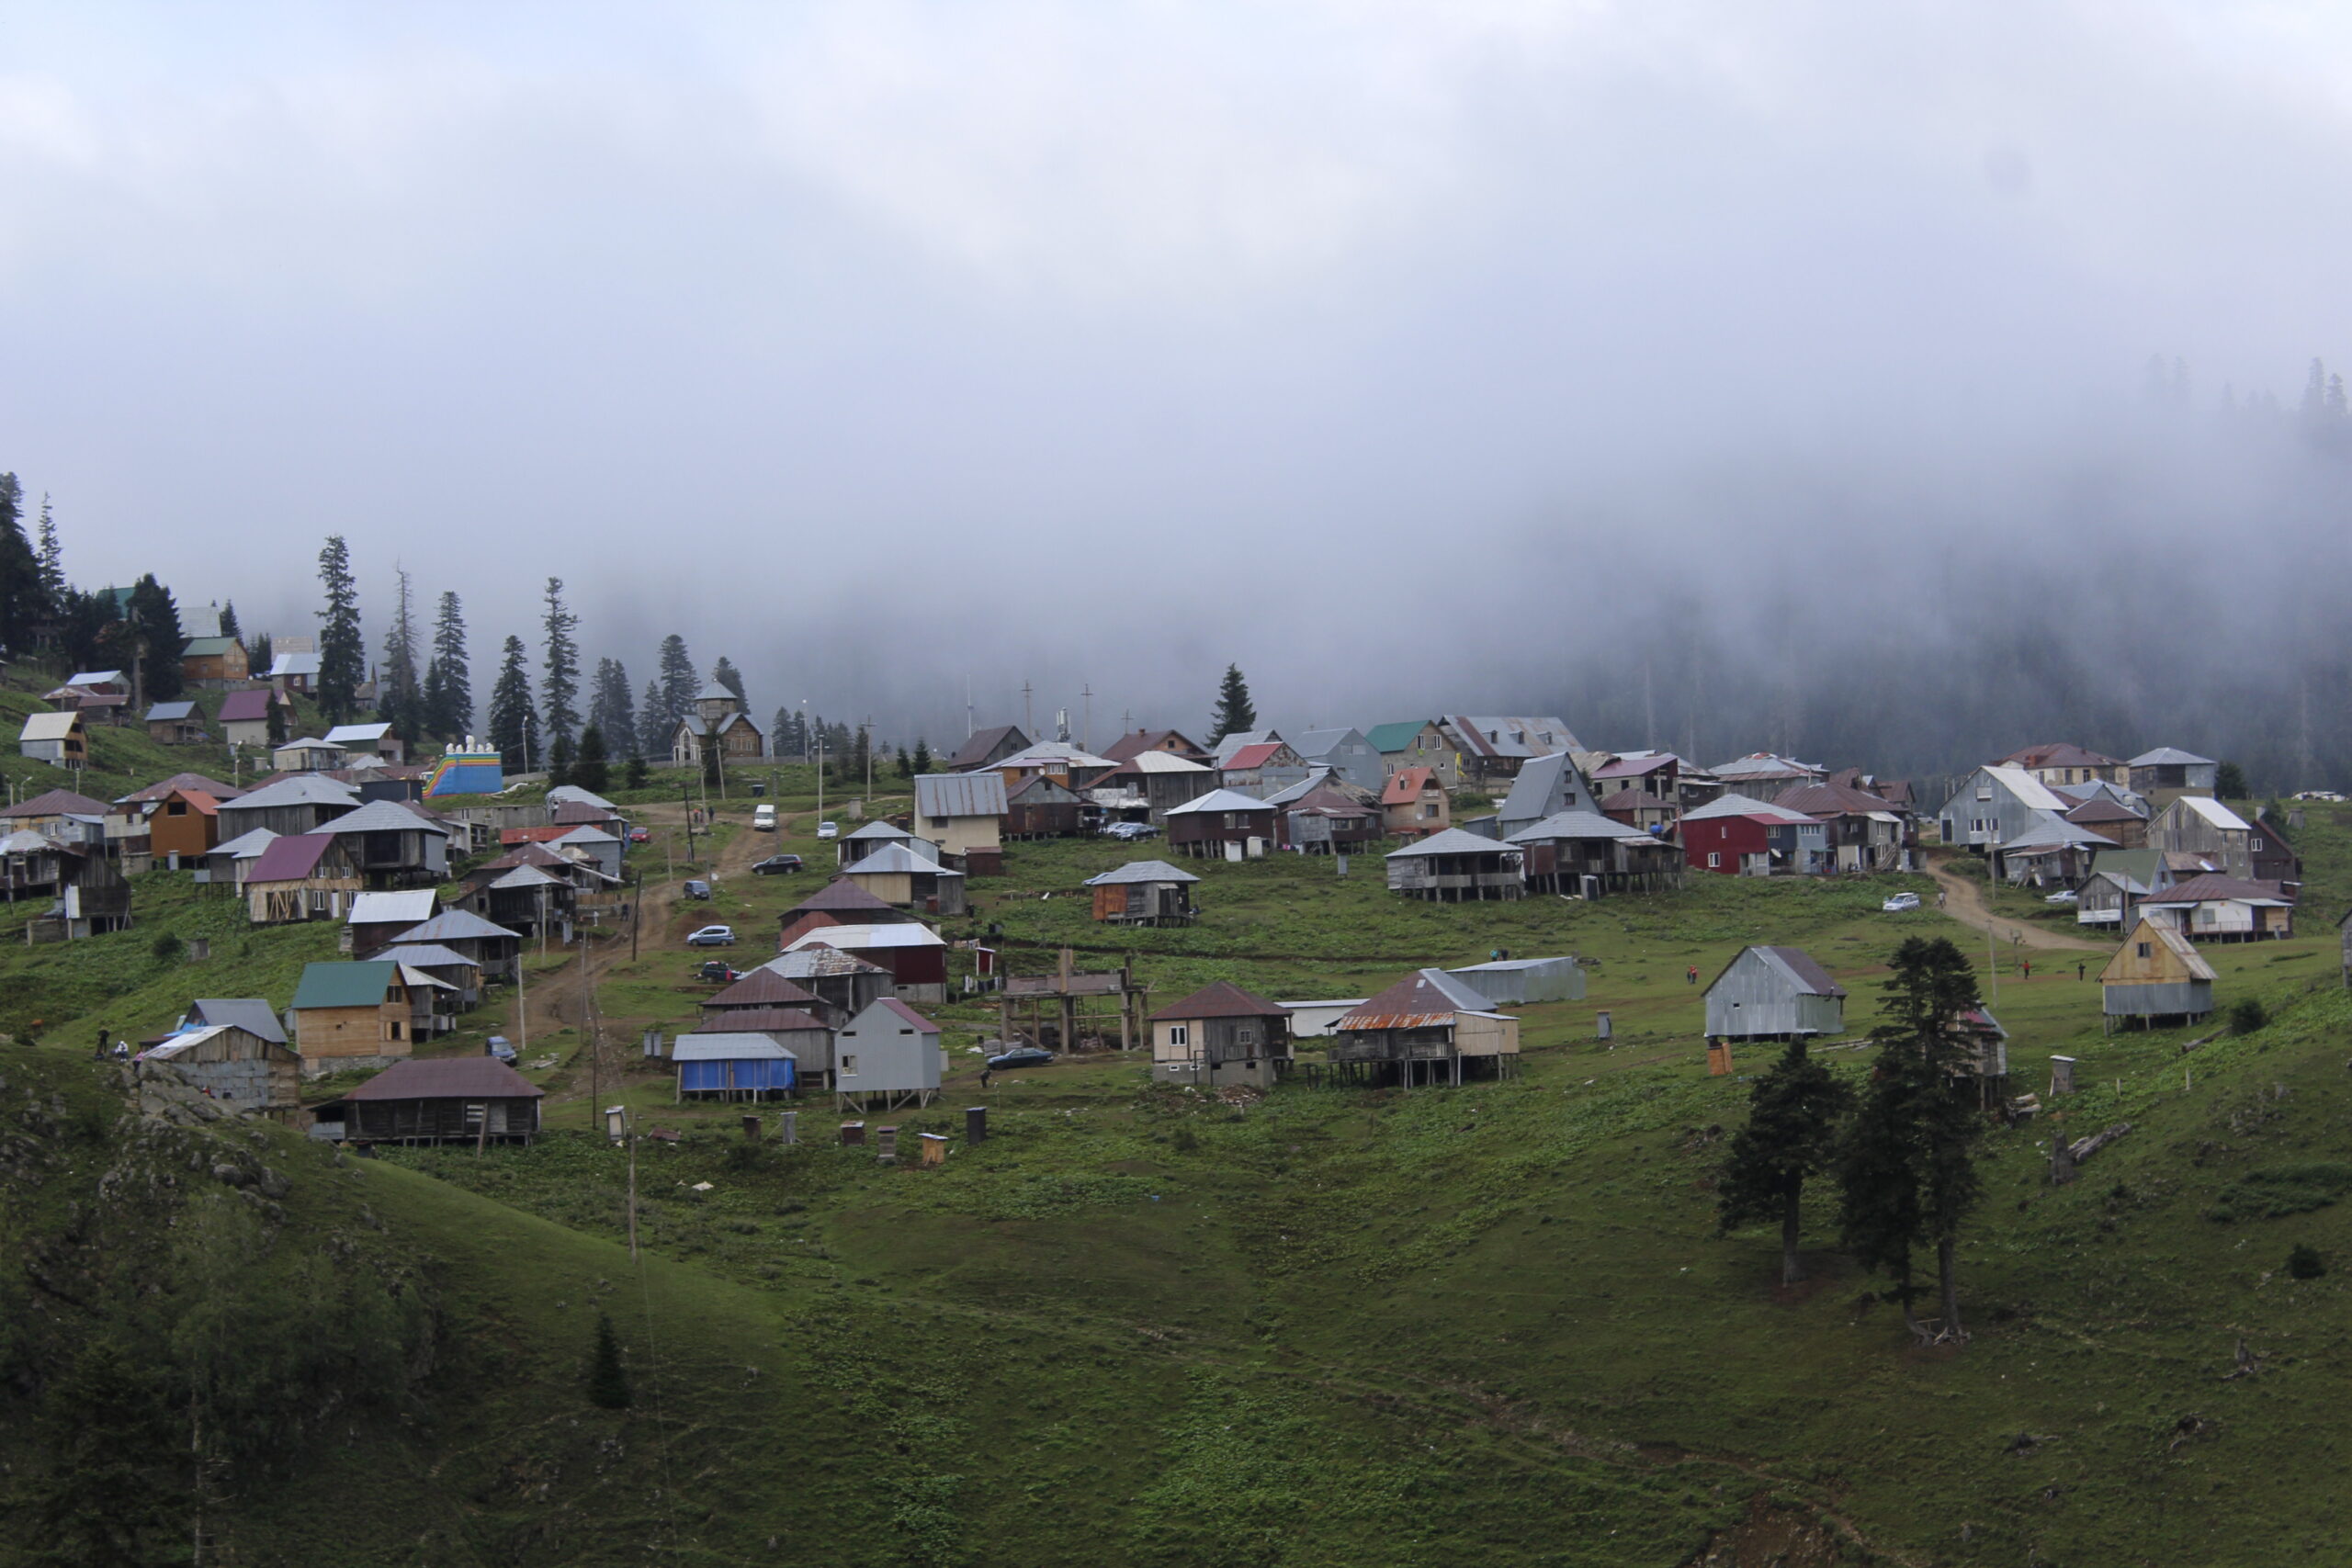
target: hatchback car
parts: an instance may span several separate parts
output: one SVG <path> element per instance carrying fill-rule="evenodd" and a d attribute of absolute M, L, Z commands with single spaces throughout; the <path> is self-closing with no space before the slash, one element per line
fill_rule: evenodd
<path fill-rule="evenodd" d="M 641 826 L 630 828 L 628 840 L 632 843 L 644 843 L 650 841 L 650 833 L 649 829 Z"/>
<path fill-rule="evenodd" d="M 1022 1045 L 986 1058 L 987 1066 L 992 1071 L 1001 1071 L 1049 1064 L 1055 1059 L 1052 1053 L 1033 1045 Z"/>
<path fill-rule="evenodd" d="M 1921 900 L 1917 894 L 1910 892 L 1894 894 L 1883 901 L 1882 908 L 1883 912 L 1903 912 L 1916 910 L 1921 907 Z"/>
<path fill-rule="evenodd" d="M 816 835 L 820 840 L 830 840 L 837 838 L 839 830 L 837 823 L 832 821 L 821 821 L 818 824 Z"/>
<path fill-rule="evenodd" d="M 688 899 L 707 901 L 713 899 L 713 892 L 709 883 L 702 880 L 688 880 L 683 884 L 683 896 Z"/>
<path fill-rule="evenodd" d="M 1120 822 L 1113 824 L 1105 829 L 1105 835 L 1125 841 L 1139 840 L 1158 836 L 1161 829 L 1155 825 L 1142 822 Z"/>
<path fill-rule="evenodd" d="M 750 868 L 754 874 L 783 874 L 799 872 L 805 866 L 801 856 L 791 853 L 777 853 L 756 863 Z"/>
<path fill-rule="evenodd" d="M 699 928 L 686 938 L 687 945 L 695 947 L 733 945 L 737 939 L 731 926 L 716 924 Z"/>

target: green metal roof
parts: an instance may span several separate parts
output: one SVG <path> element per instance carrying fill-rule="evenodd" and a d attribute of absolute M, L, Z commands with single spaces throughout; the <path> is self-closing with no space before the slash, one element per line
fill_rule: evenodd
<path fill-rule="evenodd" d="M 398 964 L 388 961 L 312 963 L 306 964 L 291 1006 L 295 1009 L 375 1006 L 384 1002 L 388 987 L 397 978 Z"/>
<path fill-rule="evenodd" d="M 1374 727 L 1365 732 L 1366 739 L 1375 750 L 1384 753 L 1392 753 L 1405 750 L 1414 737 L 1430 720 L 1413 720 L 1382 724 Z"/>
<path fill-rule="evenodd" d="M 232 649 L 241 646 L 237 638 L 225 637 L 190 638 L 183 650 L 183 658 L 195 657 L 224 656 Z"/>

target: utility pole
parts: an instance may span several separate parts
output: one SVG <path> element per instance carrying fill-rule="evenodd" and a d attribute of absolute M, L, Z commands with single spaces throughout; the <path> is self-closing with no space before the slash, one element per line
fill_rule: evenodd
<path fill-rule="evenodd" d="M 1082 738 L 1082 749 L 1089 752 L 1092 752 L 1091 724 L 1091 681 L 1083 685 L 1081 694 L 1083 705 Z"/>
<path fill-rule="evenodd" d="M 975 722 L 972 681 L 967 671 L 967 735 L 968 740 L 975 732 Z"/>
<path fill-rule="evenodd" d="M 1035 737 L 1035 730 L 1032 703 L 1033 687 L 1030 682 L 1025 679 L 1023 687 L 1024 723 L 1023 731 L 1034 740 Z"/>
<path fill-rule="evenodd" d="M 865 797 L 869 803 L 873 797 L 873 770 L 874 746 L 872 729 L 873 719 L 869 712 L 861 728 L 861 735 L 866 758 L 865 781 Z"/>

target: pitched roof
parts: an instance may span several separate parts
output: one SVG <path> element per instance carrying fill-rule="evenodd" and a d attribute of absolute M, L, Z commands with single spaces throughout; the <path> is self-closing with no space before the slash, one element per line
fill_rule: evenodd
<path fill-rule="evenodd" d="M 564 880 L 536 865 L 521 865 L 506 872 L 488 884 L 489 888 L 506 891 L 524 891 L 542 887 L 567 885 Z"/>
<path fill-rule="evenodd" d="M 1649 790 L 1632 786 L 1598 798 L 1597 804 L 1601 813 L 1612 815 L 1620 811 L 1634 812 L 1645 809 L 1679 812 L 1679 803 Z"/>
<path fill-rule="evenodd" d="M 1801 993 L 1843 998 L 1849 995 L 1809 953 L 1793 946 L 1756 945 L 1744 950 L 1725 966 L 1725 974 L 1746 953 L 1760 954 L 1769 966 L 1778 970 Z"/>
<path fill-rule="evenodd" d="M 1271 804 L 1234 789 L 1220 788 L 1182 805 L 1169 808 L 1164 815 L 1223 812 L 1256 812 L 1272 810 Z"/>
<path fill-rule="evenodd" d="M 1453 854 L 1519 852 L 1512 844 L 1476 834 L 1459 828 L 1449 828 L 1387 853 L 1385 858 L 1419 858 Z M 1611 836 L 1621 836 L 1624 830 L 1621 825 L 1612 823 L 1609 825 Z"/>
<path fill-rule="evenodd" d="M 282 1044 L 287 1043 L 287 1036 L 281 1021 L 267 1000 L 260 998 L 198 998 L 190 1005 L 190 1017 L 199 1018 L 208 1026 L 232 1026 L 241 1028 L 265 1040 Z"/>
<path fill-rule="evenodd" d="M 1817 825 L 1815 818 L 1798 811 L 1736 793 L 1728 793 L 1684 814 L 1682 819 L 1685 823 L 1733 817 L 1747 817 L 1785 823 Z"/>
<path fill-rule="evenodd" d="M 2291 906 L 2294 902 L 2277 883 L 2249 881 L 2216 874 L 2197 875 L 2148 897 L 2143 905 L 2182 905 L 2219 901 L 2238 901 L 2278 906 Z"/>
<path fill-rule="evenodd" d="M 209 636 L 188 638 L 183 649 L 182 659 L 222 656 L 242 646 L 238 638 L 232 637 Z"/>
<path fill-rule="evenodd" d="M 273 830 L 258 827 L 216 846 L 209 853 L 214 855 L 227 855 L 233 859 L 256 859 L 268 845 L 281 836 Z"/>
<path fill-rule="evenodd" d="M 842 924 L 822 928 L 795 939 L 794 949 L 821 942 L 839 950 L 944 947 L 947 944 L 937 933 L 916 921 L 887 924 Z"/>
<path fill-rule="evenodd" d="M 2174 808 L 2184 810 L 2200 817 L 2212 827 L 2224 831 L 2249 831 L 2252 826 L 2217 800 L 2200 796 L 2186 795 L 2178 798 L 2174 804 Z"/>
<path fill-rule="evenodd" d="M 550 807 L 572 804 L 583 804 L 610 811 L 616 809 L 614 803 L 576 784 L 556 785 L 546 792 L 545 803 Z"/>
<path fill-rule="evenodd" d="M 1672 768 L 1679 763 L 1679 759 L 1672 753 L 1657 753 L 1620 755 L 1608 763 L 1595 770 L 1591 776 L 1596 779 L 1641 777 Z"/>
<path fill-rule="evenodd" d="M 755 968 L 702 1002 L 704 1010 L 723 1010 L 756 1007 L 799 1007 L 819 1001 L 814 993 L 766 967 Z"/>
<path fill-rule="evenodd" d="M 822 978 L 864 973 L 879 974 L 888 973 L 877 965 L 820 942 L 797 942 L 793 947 L 760 967 L 788 978 L 805 979 Z M 823 928 L 828 931 L 842 928 L 837 927 Z"/>
<path fill-rule="evenodd" d="M 399 964 L 385 959 L 352 962 L 321 962 L 306 964 L 291 1005 L 297 1010 L 378 1005 L 384 1001 L 387 990 L 398 980 Z"/>
<path fill-rule="evenodd" d="M 2129 760 L 2126 765 L 2132 767 L 2171 765 L 2216 765 L 2214 760 L 2201 757 L 2177 748 L 2158 747 Z"/>
<path fill-rule="evenodd" d="M 894 841 L 845 867 L 843 876 L 854 879 L 865 874 L 925 874 L 960 878 L 965 874 L 945 869 L 929 855 L 902 841 Z"/>
<path fill-rule="evenodd" d="M 400 832 L 421 831 L 447 836 L 448 829 L 441 824 L 417 816 L 397 802 L 379 800 L 369 802 L 319 827 L 313 831 L 329 835 L 363 832 Z"/>
<path fill-rule="evenodd" d="M 2120 847 L 2115 841 L 2072 822 L 2062 815 L 2043 814 L 2030 826 L 1999 846 L 2004 854 L 2035 849 L 2054 850 L 2074 847 L 2114 849 Z"/>
<path fill-rule="evenodd" d="M 1385 754 L 1403 752 L 1430 721 L 1425 719 L 1385 723 L 1374 726 L 1365 731 L 1366 739 L 1376 751 Z"/>
<path fill-rule="evenodd" d="M 233 809 L 265 810 L 307 805 L 356 806 L 360 798 L 356 789 L 346 784 L 314 773 L 298 773 L 277 779 L 232 803 Z"/>
<path fill-rule="evenodd" d="M 1794 784 L 1775 795 L 1771 804 L 1815 817 L 1847 816 L 1897 810 L 1895 804 L 1873 793 L 1851 785 L 1828 783 Z"/>
<path fill-rule="evenodd" d="M 1449 714 L 1439 721 L 1469 750 L 1481 756 L 1524 759 L 1578 750 L 1581 745 L 1561 718 L 1546 716 L 1478 716 Z"/>
<path fill-rule="evenodd" d="M 892 907 L 867 889 L 843 876 L 838 877 L 786 911 L 786 919 L 800 913 L 820 911 L 833 913 L 888 912 Z"/>
<path fill-rule="evenodd" d="M 2132 811 L 2109 796 L 2096 795 L 2064 813 L 2066 819 L 2084 826 L 2102 822 L 2132 823 L 2144 820 L 2139 814 Z"/>
<path fill-rule="evenodd" d="M 273 662 L 267 673 L 272 678 L 315 676 L 322 671 L 322 657 L 318 652 L 301 651 L 275 652 Z"/>
<path fill-rule="evenodd" d="M 372 956 L 411 967 L 428 969 L 455 965 L 480 967 L 481 961 L 440 944 L 400 942 L 383 948 Z"/>
<path fill-rule="evenodd" d="M 124 671 L 119 669 L 74 671 L 64 684 L 80 687 L 93 687 L 110 684 L 119 684 L 122 682 Z"/>
<path fill-rule="evenodd" d="M 232 692 L 224 695 L 218 716 L 220 722 L 243 722 L 266 720 L 276 694 L 273 691 L 264 689 Z"/>
<path fill-rule="evenodd" d="M 912 834 L 887 820 L 879 819 L 868 823 L 845 836 L 847 841 L 866 841 L 912 839 Z"/>
<path fill-rule="evenodd" d="M 1003 775 L 993 771 L 971 773 L 925 774 L 915 778 L 916 815 L 928 818 L 944 818 L 986 816 L 1001 817 L 1008 810 Z"/>
<path fill-rule="evenodd" d="M 1663 840 L 1600 814 L 1577 809 L 1560 812 L 1510 836 L 1508 842 L 1516 844 L 1564 840 L 1603 840 L 1621 842 L 1657 843 Z"/>
<path fill-rule="evenodd" d="M 1152 1021 L 1232 1017 L 1288 1016 L 1289 1009 L 1248 991 L 1228 980 L 1220 979 L 1150 1015 Z"/>
<path fill-rule="evenodd" d="M 1164 883 L 1183 884 L 1199 882 L 1200 877 L 1159 860 L 1145 860 L 1127 863 L 1087 880 L 1084 886 L 1096 886 Z"/>
<path fill-rule="evenodd" d="M 2030 744 L 1998 760 L 2001 764 L 2028 768 L 2109 768 L 2125 765 L 2120 761 L 2069 742 Z"/>
<path fill-rule="evenodd" d="M 201 717 L 193 700 L 153 703 L 144 716 L 143 723 L 166 722 L 185 720 L 193 717 Z"/>
<path fill-rule="evenodd" d="M 68 815 L 105 815 L 107 804 L 73 791 L 60 788 L 49 790 L 0 811 L 0 819 L 32 819 Z"/>
<path fill-rule="evenodd" d="M 1351 727 L 1301 731 L 1284 739 L 1302 758 L 1312 760 L 1327 757 L 1350 741 L 1351 738 L 1360 741 L 1364 739 L 1360 732 Z"/>
<path fill-rule="evenodd" d="M 401 921 L 413 925 L 432 919 L 436 908 L 436 894 L 430 888 L 411 890 L 358 893 L 354 897 L 346 920 L 347 924 L 368 924 Z"/>
<path fill-rule="evenodd" d="M 1203 749 L 1182 733 L 1171 729 L 1149 730 L 1138 729 L 1122 736 L 1103 751 L 1104 758 L 1116 762 L 1125 762 L 1141 754 L 1152 751 L 1165 751 L 1169 741 L 1181 742 L 1184 752 L 1205 754 Z"/>
<path fill-rule="evenodd" d="M 1402 769 L 1385 780 L 1381 794 L 1381 802 L 1385 805 L 1408 805 L 1417 802 L 1421 792 L 1437 782 L 1434 770 L 1425 766 L 1415 766 Z"/>
<path fill-rule="evenodd" d="M 248 883 L 272 883 L 307 880 L 317 874 L 321 862 L 336 847 L 332 836 L 305 833 L 277 837 L 266 846 L 246 876 Z"/>
<path fill-rule="evenodd" d="M 20 739 L 28 741 L 62 740 L 71 734 L 80 722 L 80 714 L 74 711 L 36 712 L 27 716 L 20 732 Z"/>
<path fill-rule="evenodd" d="M 496 924 L 471 911 L 448 908 L 425 922 L 401 933 L 396 940 L 402 942 L 447 942 L 461 941 L 502 938 L 520 942 L 520 934 Z"/>
<path fill-rule="evenodd" d="M 1183 755 L 1168 751 L 1147 750 L 1126 760 L 1116 768 L 1104 774 L 1102 778 L 1216 772 L 1214 768 Z"/>
<path fill-rule="evenodd" d="M 172 791 L 164 799 L 177 798 L 185 802 L 201 816 L 217 816 L 220 802 L 206 792 L 193 787 Z"/>
<path fill-rule="evenodd" d="M 345 1095 L 345 1100 L 368 1101 L 415 1099 L 466 1099 L 541 1098 L 543 1092 L 505 1063 L 486 1055 L 437 1058 L 413 1058 L 396 1063 Z"/>
<path fill-rule="evenodd" d="M 385 722 L 341 725 L 329 729 L 323 738 L 327 744 L 346 747 L 354 743 L 376 744 L 390 733 L 391 726 Z"/>
<path fill-rule="evenodd" d="M 916 1011 L 904 1001 L 894 996 L 878 998 L 849 1022 L 848 1030 L 855 1030 L 871 1015 L 879 1012 L 922 1033 L 937 1034 L 941 1032 L 940 1026 Z"/>
<path fill-rule="evenodd" d="M 1006 742 L 1011 742 L 1014 750 L 1025 749 L 1029 744 L 1028 738 L 1017 726 L 1004 725 L 976 730 L 946 761 L 948 769 L 960 772 L 983 765 L 991 754 Z"/>
<path fill-rule="evenodd" d="M 722 1060 L 797 1060 L 795 1053 L 763 1032 L 749 1032 L 731 1026 L 726 1030 L 692 1030 L 673 1039 L 670 1059 L 675 1062 Z M 812 1018 L 806 1027 L 820 1028 Z M 789 1015 L 805 1018 L 806 1014 Z"/>
<path fill-rule="evenodd" d="M 1488 998 L 1438 969 L 1423 967 L 1369 998 L 1337 1021 L 1332 1029 L 1337 1032 L 1433 1027 L 1452 1024 L 1461 1013 L 1490 1013 L 1494 1006 Z"/>
<path fill-rule="evenodd" d="M 2108 974 L 2124 964 L 2126 950 L 2135 945 L 2145 932 L 2187 971 L 2188 978 L 2211 981 L 2218 978 L 2217 973 L 2183 931 L 2143 917 L 2103 970 L 2099 980 L 2109 985 Z"/>
<path fill-rule="evenodd" d="M 1222 769 L 1231 771 L 1262 767 L 1275 757 L 1284 747 L 1283 741 L 1253 743 L 1238 749 L 1224 761 Z"/>
<path fill-rule="evenodd" d="M 1817 776 L 1824 771 L 1819 767 L 1774 754 L 1758 752 L 1737 758 L 1706 770 L 1719 779 L 1746 781 L 1808 778 Z"/>
<path fill-rule="evenodd" d="M 175 790 L 187 789 L 200 790 L 218 802 L 240 798 L 243 792 L 235 786 L 199 773 L 184 772 L 150 784 L 117 799 L 117 806 L 160 800 Z"/>

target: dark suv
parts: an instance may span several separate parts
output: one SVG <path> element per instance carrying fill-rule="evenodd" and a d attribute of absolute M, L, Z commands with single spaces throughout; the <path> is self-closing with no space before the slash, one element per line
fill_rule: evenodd
<path fill-rule="evenodd" d="M 804 869 L 804 861 L 799 855 L 791 853 L 777 853 L 756 863 L 750 868 L 754 874 L 780 874 L 796 873 Z"/>

